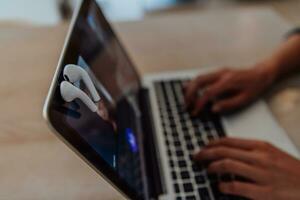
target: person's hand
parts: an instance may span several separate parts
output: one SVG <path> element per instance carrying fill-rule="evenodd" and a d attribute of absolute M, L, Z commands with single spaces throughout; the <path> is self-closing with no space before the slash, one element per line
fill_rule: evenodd
<path fill-rule="evenodd" d="M 201 75 L 196 78 L 188 83 L 185 87 L 185 99 L 187 106 L 192 112 L 193 115 L 197 115 L 204 107 L 208 102 L 213 101 L 212 112 L 218 112 L 229 111 L 243 106 L 253 100 L 266 89 L 271 85 L 274 80 L 274 74 L 269 68 L 262 65 L 258 65 L 252 68 L 239 70 L 237 69 L 222 69 L 213 73 L 205 75 Z M 203 94 L 199 96 L 199 91 L 203 90 Z"/>
<path fill-rule="evenodd" d="M 211 143 L 201 151 L 193 156 L 196 162 L 204 162 L 211 161 L 207 169 L 208 173 L 227 174 L 232 174 L 246 178 L 249 182 L 236 181 L 219 183 L 219 188 L 222 193 L 240 196 L 256 200 L 300 200 L 300 161 L 283 152 L 270 144 L 265 142 L 232 138 L 224 138 Z"/>

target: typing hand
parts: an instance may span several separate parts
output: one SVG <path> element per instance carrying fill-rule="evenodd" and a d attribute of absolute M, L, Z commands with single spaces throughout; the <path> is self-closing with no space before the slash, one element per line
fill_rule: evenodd
<path fill-rule="evenodd" d="M 208 173 L 227 174 L 232 174 L 246 178 L 249 182 L 234 181 L 230 182 L 220 182 L 219 187 L 220 191 L 226 194 L 236 195 L 256 200 L 300 200 L 300 161 L 283 152 L 270 144 L 265 142 L 232 138 L 224 138 L 213 142 L 212 142 L 199 153 L 195 154 L 194 159 L 198 162 L 204 162 L 211 161 L 207 169 Z"/>
<path fill-rule="evenodd" d="M 223 69 L 213 73 L 205 75 L 201 75 L 196 78 L 188 83 L 185 87 L 185 100 L 188 107 L 192 110 L 192 114 L 195 115 L 202 111 L 202 110 L 207 103 L 213 100 L 213 104 L 212 111 L 217 112 L 229 111 L 240 107 L 248 103 L 262 93 L 265 89 L 271 85 L 274 80 L 272 72 L 267 67 L 263 66 L 255 66 L 255 67 L 248 69 L 239 70 L 235 69 Z M 205 90 L 201 96 L 197 96 L 200 89 Z M 222 96 L 224 98 L 218 98 Z"/>

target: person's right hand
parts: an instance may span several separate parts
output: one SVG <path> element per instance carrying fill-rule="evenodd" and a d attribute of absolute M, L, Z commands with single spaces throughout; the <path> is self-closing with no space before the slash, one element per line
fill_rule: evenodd
<path fill-rule="evenodd" d="M 248 69 L 222 69 L 213 73 L 198 76 L 198 77 L 188 83 L 185 87 L 185 99 L 187 106 L 191 110 L 193 115 L 197 115 L 204 107 L 211 100 L 213 104 L 212 109 L 213 112 L 220 112 L 229 111 L 241 107 L 248 103 L 254 99 L 272 84 L 275 78 L 274 72 L 268 68 L 264 66 L 258 66 Z M 203 90 L 203 94 L 200 96 L 198 95 L 200 90 Z M 219 97 L 223 96 L 223 98 Z"/>
<path fill-rule="evenodd" d="M 271 144 L 261 141 L 251 140 L 236 138 L 229 138 L 225 137 L 211 142 L 199 152 L 194 155 L 194 161 L 202 163 L 209 163 L 207 170 L 208 174 L 232 174 L 243 178 L 248 181 L 237 180 L 220 182 L 218 185 L 220 192 L 230 195 L 234 195 L 248 198 L 254 200 L 300 200 L 300 161 L 297 159 L 277 148 Z"/>

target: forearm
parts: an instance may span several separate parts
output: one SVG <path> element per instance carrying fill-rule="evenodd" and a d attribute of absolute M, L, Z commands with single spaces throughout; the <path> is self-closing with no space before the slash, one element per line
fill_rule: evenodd
<path fill-rule="evenodd" d="M 272 77 L 273 81 L 277 80 L 281 78 L 287 74 L 292 72 L 296 70 L 296 69 L 300 69 L 300 34 L 298 34 L 290 37 L 268 58 L 261 62 L 259 65 L 263 65 Z"/>

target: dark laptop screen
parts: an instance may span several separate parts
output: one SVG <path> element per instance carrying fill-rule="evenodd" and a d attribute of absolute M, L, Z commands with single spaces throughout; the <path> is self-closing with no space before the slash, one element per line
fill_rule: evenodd
<path fill-rule="evenodd" d="M 63 60 L 59 77 L 51 108 L 51 119 L 60 124 L 58 132 L 68 132 L 69 135 L 62 135 L 70 142 L 94 164 L 100 166 L 100 170 L 105 169 L 106 175 L 116 183 L 140 196 L 144 195 L 141 164 L 141 149 L 139 142 L 141 133 L 140 129 L 139 116 L 138 91 L 140 90 L 140 85 L 139 78 L 131 63 L 100 10 L 94 1 L 85 1 L 81 9 L 80 14 L 77 19 L 65 54 Z M 75 64 L 84 69 L 91 78 L 101 98 L 96 104 L 98 107 L 98 112 L 92 112 L 79 98 L 69 103 L 64 101 L 60 95 L 59 84 L 68 78 L 63 78 L 63 69 L 68 64 Z M 82 90 L 91 97 L 83 81 L 78 81 L 72 84 Z M 104 162 L 99 163 L 95 155 Z"/>

